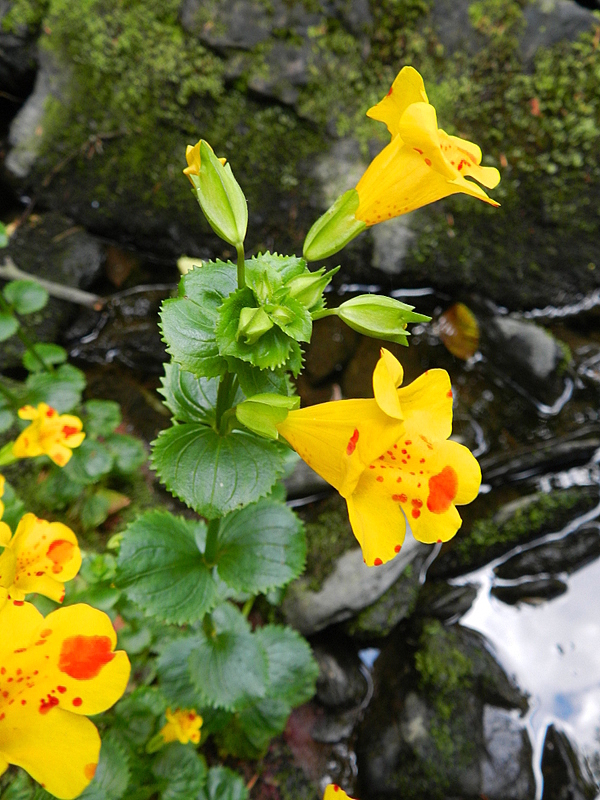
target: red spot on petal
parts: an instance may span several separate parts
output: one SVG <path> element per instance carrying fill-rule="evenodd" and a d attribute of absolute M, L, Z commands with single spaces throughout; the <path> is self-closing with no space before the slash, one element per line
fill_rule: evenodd
<path fill-rule="evenodd" d="M 383 564 L 382 560 L 379 558 L 375 558 L 374 561 L 374 566 L 379 566 Z"/>
<path fill-rule="evenodd" d="M 427 158 L 424 159 L 424 160 L 427 166 L 431 166 L 431 160 Z"/>
<path fill-rule="evenodd" d="M 387 94 L 387 96 L 390 96 L 393 92 L 393 85 L 389 90 Z M 338 789 L 338 787 L 335 787 L 335 791 L 339 790 Z"/>
<path fill-rule="evenodd" d="M 401 549 L 401 545 L 396 545 L 394 549 L 396 553 L 399 553 Z"/>
<path fill-rule="evenodd" d="M 423 154 L 423 151 L 418 148 L 415 147 L 415 148 L 412 149 L 421 155 Z"/>
<path fill-rule="evenodd" d="M 418 499 L 419 498 L 415 498 L 411 500 L 411 504 L 416 508 L 421 508 L 423 504 L 422 500 Z"/>
<path fill-rule="evenodd" d="M 398 483 L 402 482 L 402 477 L 398 477 L 396 480 L 397 484 Z"/>
<path fill-rule="evenodd" d="M 91 781 L 95 775 L 97 764 L 93 763 L 87 763 L 84 768 L 84 773 L 86 778 Z"/>
<path fill-rule="evenodd" d="M 427 507 L 431 512 L 440 514 L 446 512 L 450 507 L 458 491 L 458 477 L 456 472 L 451 466 L 446 466 L 439 474 L 432 476 L 429 480 L 429 495 L 427 499 Z"/>
<path fill-rule="evenodd" d="M 78 697 L 75 697 L 72 702 L 73 706 L 78 707 L 80 707 L 82 704 L 82 698 Z"/>
<path fill-rule="evenodd" d="M 53 562 L 52 571 L 54 574 L 58 574 L 63 571 L 63 566 L 71 560 L 75 547 L 70 541 L 58 539 L 52 542 L 47 551 L 48 558 Z"/>
<path fill-rule="evenodd" d="M 47 412 L 46 410 L 46 416 L 50 418 L 54 416 L 57 413 L 55 409 L 51 408 L 48 408 Z"/>
<path fill-rule="evenodd" d="M 113 660 L 115 654 L 112 651 L 112 643 L 108 636 L 89 636 L 79 635 L 65 639 L 62 645 L 59 658 L 59 670 L 78 680 L 88 680 L 96 677 L 104 666 Z"/>
<path fill-rule="evenodd" d="M 383 482 L 384 479 L 383 476 L 379 476 L 381 475 L 377 476 L 376 480 L 379 482 Z"/>
<path fill-rule="evenodd" d="M 79 432 L 78 428 L 73 426 L 66 425 L 62 427 L 62 432 L 66 438 L 73 435 Z"/>
<path fill-rule="evenodd" d="M 442 543 L 442 541 L 443 540 L 439 539 L 437 541 L 438 545 L 440 543 Z"/>
<path fill-rule="evenodd" d="M 449 390 L 447 393 L 447 397 L 449 398 L 453 398 L 453 394 L 452 390 Z"/>
<path fill-rule="evenodd" d="M 63 694 L 67 691 L 66 687 L 59 685 L 56 688 L 59 693 Z"/>
<path fill-rule="evenodd" d="M 357 442 L 359 438 L 359 430 L 355 429 L 348 443 L 346 450 L 346 453 L 349 457 L 353 453 L 356 447 Z"/>
<path fill-rule="evenodd" d="M 392 499 L 396 502 L 400 502 L 404 503 L 407 502 L 407 495 L 403 493 L 399 494 L 392 495 Z"/>
<path fill-rule="evenodd" d="M 417 519 L 420 516 L 421 512 L 417 508 L 413 508 L 411 512 L 413 518 Z"/>
<path fill-rule="evenodd" d="M 51 709 L 59 704 L 59 699 L 49 694 L 46 700 L 42 699 L 40 704 L 39 711 L 40 714 L 47 714 Z"/>
<path fill-rule="evenodd" d="M 20 601 L 14 600 L 13 603 L 13 605 L 19 607 L 24 605 L 24 601 Z"/>

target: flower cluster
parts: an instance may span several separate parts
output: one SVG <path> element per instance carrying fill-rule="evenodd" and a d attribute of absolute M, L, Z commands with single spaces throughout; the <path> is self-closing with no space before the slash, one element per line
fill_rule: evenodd
<path fill-rule="evenodd" d="M 382 348 L 373 376 L 374 399 L 362 399 L 335 401 L 291 411 L 277 426 L 279 432 L 314 470 L 338 490 L 347 502 L 351 527 L 362 549 L 365 564 L 378 566 L 392 559 L 400 550 L 404 540 L 407 520 L 416 539 L 428 543 L 448 541 L 463 523 L 455 506 L 468 503 L 477 496 L 482 475 L 477 461 L 466 447 L 449 440 L 452 424 L 452 393 L 449 375 L 443 370 L 435 369 L 427 371 L 407 387 L 401 388 L 403 373 L 401 365 L 390 352 Z"/>
<path fill-rule="evenodd" d="M 198 744 L 200 740 L 200 731 L 203 721 L 202 717 L 193 709 L 177 709 L 173 712 L 169 707 L 165 714 L 167 722 L 160 731 L 160 735 L 164 743 L 169 743 L 174 741 L 178 741 L 183 744 L 189 743 Z"/>
<path fill-rule="evenodd" d="M 21 432 L 13 446 L 13 455 L 18 458 L 25 458 L 46 455 L 59 466 L 65 466 L 72 456 L 72 449 L 80 446 L 86 436 L 82 431 L 82 422 L 78 417 L 71 415 L 59 415 L 57 411 L 45 403 L 41 403 L 35 408 L 29 405 L 22 407 L 18 413 L 20 419 L 31 420 L 31 424 Z"/>

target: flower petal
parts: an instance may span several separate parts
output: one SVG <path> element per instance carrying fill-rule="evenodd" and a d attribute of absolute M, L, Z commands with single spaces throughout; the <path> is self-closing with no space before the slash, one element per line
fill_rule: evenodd
<path fill-rule="evenodd" d="M 414 102 L 428 102 L 423 80 L 420 74 L 413 67 L 404 67 L 398 74 L 385 98 L 367 111 L 367 116 L 371 118 L 385 123 L 391 135 L 395 137 L 399 132 L 399 122 L 406 108 Z"/>
<path fill-rule="evenodd" d="M 431 369 L 422 374 L 408 386 L 398 389 L 397 392 L 404 415 L 407 432 L 416 437 L 421 436 L 426 441 L 446 440 L 449 436 L 452 428 L 452 391 L 449 375 L 445 370 L 437 369 Z"/>
<path fill-rule="evenodd" d="M 286 419 L 277 425 L 278 431 L 291 445 L 307 464 L 346 497 L 352 492 L 364 469 L 397 439 L 403 428 L 403 424 L 382 411 L 374 400 L 358 399 L 336 401 L 290 411 Z"/>
<path fill-rule="evenodd" d="M 12 531 L 6 523 L 0 521 L 0 546 L 5 547 L 11 539 L 12 535 Z"/>
<path fill-rule="evenodd" d="M 381 355 L 373 373 L 373 386 L 375 399 L 380 409 L 389 416 L 399 420 L 404 419 L 396 388 L 402 383 L 403 371 L 401 364 L 387 349 L 381 347 Z"/>
<path fill-rule="evenodd" d="M 350 523 L 362 550 L 365 563 L 369 566 L 378 566 L 394 558 L 400 550 L 405 537 L 406 521 L 400 506 L 387 486 L 377 480 L 380 476 L 367 470 L 359 480 L 355 490 L 347 500 Z"/>

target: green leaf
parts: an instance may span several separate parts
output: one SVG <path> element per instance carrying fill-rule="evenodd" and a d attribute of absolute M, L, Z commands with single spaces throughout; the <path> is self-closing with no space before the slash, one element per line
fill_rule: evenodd
<path fill-rule="evenodd" d="M 125 590 L 129 597 L 147 613 L 166 621 L 181 625 L 199 620 L 218 603 L 219 597 L 211 570 L 206 564 L 200 548 L 204 547 L 206 527 L 202 522 L 186 520 L 163 511 L 150 511 L 137 518 L 126 530 L 120 549 L 118 582 Z"/>
<path fill-rule="evenodd" d="M 215 411 L 219 380 L 199 377 L 182 369 L 175 361 L 165 365 L 165 376 L 161 379 L 162 388 L 158 390 L 165 398 L 165 404 L 172 413 L 175 419 L 185 422 L 198 422 L 212 426 L 215 421 Z M 240 391 L 230 396 L 227 403 L 230 407 L 242 399 Z"/>
<path fill-rule="evenodd" d="M 241 758 L 259 758 L 264 755 L 272 738 L 283 732 L 291 711 L 290 706 L 282 700 L 270 696 L 255 701 L 234 715 L 227 726 L 215 734 L 218 745 L 220 751 Z"/>
<path fill-rule="evenodd" d="M 303 704 L 314 696 L 318 671 L 318 666 L 312 655 L 310 645 L 300 634 L 288 627 L 273 625 L 268 625 L 256 630 L 255 635 L 267 654 L 269 667 L 268 690 L 268 697 L 278 698 L 293 707 Z"/>
<path fill-rule="evenodd" d="M 212 429 L 195 423 L 183 423 L 161 432 L 153 445 L 152 464 L 160 478 L 170 491 L 203 516 L 211 519 L 243 506 L 267 494 L 283 469 L 282 456 L 273 442 L 260 439 L 243 431 L 234 431 L 226 435 L 221 435 Z"/>
<path fill-rule="evenodd" d="M 112 433 L 120 424 L 122 419 L 120 407 L 117 402 L 104 400 L 90 400 L 85 403 L 85 411 L 86 415 L 85 428 L 86 433 L 93 436 L 107 436 Z"/>
<path fill-rule="evenodd" d="M 202 702 L 202 698 L 192 682 L 188 664 L 191 654 L 199 645 L 199 640 L 197 636 L 183 636 L 160 647 L 160 653 L 157 662 L 157 670 L 161 690 L 170 703 L 182 708 L 197 708 Z"/>
<path fill-rule="evenodd" d="M 10 429 L 10 428 L 14 423 L 16 418 L 14 414 L 10 410 L 6 408 L 2 408 L 0 411 L 0 433 L 2 433 Z"/>
<path fill-rule="evenodd" d="M 102 524 L 107 518 L 109 514 L 110 500 L 101 494 L 95 493 L 86 498 L 81 508 L 80 517 L 83 528 L 87 531 L 95 528 Z"/>
<path fill-rule="evenodd" d="M 219 529 L 216 562 L 219 575 L 232 588 L 254 594 L 263 593 L 272 588 L 283 586 L 300 575 L 304 567 L 306 554 L 306 544 L 302 525 L 298 517 L 283 504 L 265 499 L 230 514 L 223 518 Z"/>
<path fill-rule="evenodd" d="M 214 609 L 212 620 L 216 631 L 209 636 L 203 631 L 198 634 L 198 646 L 192 650 L 189 659 L 189 665 L 192 682 L 207 704 L 213 707 L 235 710 L 244 706 L 251 700 L 265 695 L 267 683 L 267 660 L 265 652 L 258 639 L 251 633 L 249 624 L 238 609 L 228 602 Z"/>
<path fill-rule="evenodd" d="M 269 305 L 265 307 L 269 317 L 282 331 L 294 339 L 299 342 L 310 342 L 312 331 L 312 318 L 310 313 L 306 307 L 299 301 L 291 297 L 287 297 L 280 301 L 278 308 L 273 309 Z"/>
<path fill-rule="evenodd" d="M 218 261 L 207 263 L 190 271 L 180 281 L 180 291 L 184 296 L 163 302 L 161 314 L 161 329 L 169 354 L 185 369 L 203 377 L 218 377 L 226 372 L 226 363 L 220 355 L 215 336 L 215 328 L 219 315 L 219 310 L 224 298 L 237 286 L 236 269 L 233 264 Z"/>
<path fill-rule="evenodd" d="M 53 465 L 50 470 L 46 478 L 41 481 L 36 488 L 36 498 L 42 506 L 52 510 L 63 509 L 78 498 L 84 489 L 84 484 L 80 481 L 81 475 L 78 475 L 78 480 L 74 480 L 71 476 L 67 468 L 61 468 Z"/>
<path fill-rule="evenodd" d="M 147 454 L 143 444 L 140 440 L 126 434 L 111 434 L 105 438 L 104 443 L 114 460 L 114 470 L 118 473 L 126 475 L 136 472 L 147 460 Z"/>
<path fill-rule="evenodd" d="M 2 519 L 11 529 L 14 532 L 21 518 L 25 512 L 25 506 L 14 490 L 10 483 L 6 480 L 4 487 L 4 492 L 2 499 L 5 507 Z"/>
<path fill-rule="evenodd" d="M 157 718 L 164 713 L 168 703 L 156 687 L 141 686 L 118 702 L 115 708 L 116 727 L 124 732 L 128 741 L 138 747 L 146 743 L 153 733 L 156 726 Z"/>
<path fill-rule="evenodd" d="M 106 445 L 98 441 L 86 438 L 78 448 L 74 449 L 72 457 L 64 468 L 69 476 L 73 481 L 85 484 L 94 483 L 112 470 L 114 458 Z"/>
<path fill-rule="evenodd" d="M 263 370 L 248 363 L 234 358 L 227 358 L 230 373 L 234 372 L 237 376 L 241 391 L 247 398 L 257 394 L 270 393 L 285 395 L 293 394 L 292 387 L 285 370 Z"/>
<path fill-rule="evenodd" d="M 38 311 L 47 304 L 49 297 L 47 290 L 38 283 L 34 281 L 26 280 L 16 280 L 8 283 L 3 290 L 3 295 L 5 299 L 14 309 L 18 314 L 25 315 Z"/>
<path fill-rule="evenodd" d="M 82 371 L 69 364 L 63 364 L 51 373 L 42 372 L 30 374 L 26 380 L 25 385 L 27 390 L 23 402 L 36 406 L 43 401 L 61 413 L 70 411 L 81 402 L 81 395 L 86 383 L 85 375 Z"/>
<path fill-rule="evenodd" d="M 2 794 L 1 796 L 1 800 L 32 800 L 34 791 L 32 783 L 28 775 L 23 771 L 19 771 L 14 777 L 10 784 Z"/>
<path fill-rule="evenodd" d="M 15 334 L 19 327 L 19 322 L 16 317 L 9 313 L 0 313 L 0 341 L 4 341 L 6 340 Z"/>
<path fill-rule="evenodd" d="M 298 347 L 294 339 L 288 336 L 278 327 L 274 327 L 262 335 L 256 342 L 251 345 L 246 344 L 242 337 L 237 339 L 240 316 L 243 307 L 256 307 L 256 302 L 250 289 L 246 287 L 236 291 L 227 298 L 221 307 L 219 319 L 216 328 L 216 336 L 220 353 L 225 356 L 231 356 L 251 363 L 261 369 L 275 369 L 284 366 L 291 357 L 294 345 Z"/>
<path fill-rule="evenodd" d="M 51 366 L 64 363 L 67 358 L 67 354 L 66 350 L 58 345 L 51 343 L 35 343 L 33 349 L 37 355 L 47 366 Z M 29 372 L 39 372 L 44 370 L 39 360 L 27 349 L 23 356 L 23 364 Z"/>
<path fill-rule="evenodd" d="M 9 242 L 9 237 L 6 228 L 4 224 L 0 222 L 0 248 L 4 248 L 8 246 Z"/>
<path fill-rule="evenodd" d="M 173 742 L 162 748 L 155 758 L 152 767 L 152 772 L 159 782 L 161 800 L 191 800 L 202 796 L 202 792 L 207 778 L 207 770 L 205 761 L 192 747 Z"/>
<path fill-rule="evenodd" d="M 216 766 L 209 770 L 206 789 L 209 800 L 247 800 L 248 796 L 248 791 L 241 776 L 227 768 L 222 766 Z"/>
<path fill-rule="evenodd" d="M 257 255 L 246 261 L 246 274 L 259 271 L 266 268 L 277 272 L 281 279 L 281 283 L 285 284 L 294 278 L 303 274 L 308 273 L 308 269 L 305 259 L 295 256 L 279 255 L 276 253 L 266 252 Z"/>
<path fill-rule="evenodd" d="M 122 745 L 110 733 L 103 738 L 98 766 L 93 780 L 84 792 L 78 797 L 82 800 L 119 800 L 125 795 L 130 779 L 130 773 L 127 755 Z"/>

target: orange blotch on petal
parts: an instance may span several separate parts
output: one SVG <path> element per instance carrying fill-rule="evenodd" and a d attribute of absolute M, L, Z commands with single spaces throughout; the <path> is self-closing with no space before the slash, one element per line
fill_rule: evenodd
<path fill-rule="evenodd" d="M 78 680 L 88 680 L 96 677 L 104 666 L 113 660 L 114 656 L 111 640 L 106 636 L 89 636 L 79 635 L 65 639 L 62 645 L 59 660 L 59 670 Z"/>
<path fill-rule="evenodd" d="M 429 495 L 427 499 L 427 507 L 430 512 L 439 514 L 447 512 L 457 494 L 458 488 L 458 477 L 456 472 L 451 466 L 446 466 L 439 474 L 432 476 L 429 480 Z"/>
<path fill-rule="evenodd" d="M 97 764 L 93 763 L 87 763 L 84 768 L 84 773 L 86 778 L 91 781 L 94 778 L 97 767 Z"/>
<path fill-rule="evenodd" d="M 359 437 L 359 430 L 355 429 L 352 436 L 349 441 L 346 449 L 346 453 L 348 456 L 352 455 L 355 450 Z"/>

